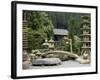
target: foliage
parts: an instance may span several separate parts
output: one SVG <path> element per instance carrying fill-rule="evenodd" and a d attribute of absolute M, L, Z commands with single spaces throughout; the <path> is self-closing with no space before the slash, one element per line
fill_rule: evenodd
<path fill-rule="evenodd" d="M 53 26 L 52 22 L 49 18 L 47 13 L 45 12 L 38 12 L 34 11 L 30 13 L 30 16 L 29 14 L 27 19 L 28 21 L 28 27 L 26 27 L 27 32 L 28 44 L 28 51 L 31 51 L 33 49 L 37 49 L 41 48 L 43 42 L 45 38 L 51 38 L 49 37 L 53 36 Z"/>
<path fill-rule="evenodd" d="M 23 31 L 27 31 L 27 35 L 28 43 L 28 50 L 29 52 L 33 49 L 41 48 L 41 46 L 43 42 L 44 38 L 45 40 L 46 34 L 41 31 L 43 30 L 37 30 L 39 31 L 33 30 L 30 28 L 26 28 L 24 29 L 23 30 Z"/>
<path fill-rule="evenodd" d="M 63 50 L 68 51 L 70 51 L 70 44 L 68 43 L 67 42 L 64 38 L 64 36 L 61 40 L 61 45 L 63 49 Z"/>
<path fill-rule="evenodd" d="M 74 36 L 74 41 L 73 46 L 74 44 L 73 49 L 74 53 L 78 54 L 79 56 L 80 54 L 81 42 L 80 43 L 81 40 L 78 36 Z"/>
<path fill-rule="evenodd" d="M 73 13 L 75 14 L 72 13 L 67 15 L 70 15 L 66 17 L 68 18 L 68 20 L 67 24 L 68 22 L 68 27 L 69 35 L 68 36 L 71 40 L 72 38 L 72 46 L 73 52 L 77 53 L 78 55 L 79 53 L 81 43 L 80 42 L 80 37 L 79 39 L 80 35 L 80 22 L 81 24 L 80 19 L 80 15 L 82 14 L 77 14 Z M 76 36 L 75 37 L 75 35 L 76 35 Z"/>
<path fill-rule="evenodd" d="M 32 12 L 31 13 L 31 14 L 28 19 L 28 24 L 29 22 L 28 26 L 34 30 L 38 30 L 37 31 L 39 30 L 40 32 L 40 28 L 46 35 L 47 33 L 47 37 L 49 37 L 53 36 L 53 26 L 52 22 L 49 18 L 47 13 L 45 12 L 41 12 L 37 11 L 39 12 L 34 11 Z"/>

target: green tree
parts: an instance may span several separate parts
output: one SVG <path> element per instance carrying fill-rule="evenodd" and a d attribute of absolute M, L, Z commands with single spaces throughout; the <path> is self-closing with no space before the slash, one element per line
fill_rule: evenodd
<path fill-rule="evenodd" d="M 66 41 L 63 36 L 63 38 L 61 40 L 61 48 L 62 46 L 63 50 L 71 52 L 70 51 L 70 45 L 67 39 Z M 67 42 L 68 42 L 68 43 L 67 44 Z"/>
<path fill-rule="evenodd" d="M 68 38 L 69 37 L 71 40 L 72 38 L 72 47 L 74 52 L 77 53 L 78 52 L 79 54 L 80 44 L 80 39 L 79 41 L 80 33 L 80 22 L 81 24 L 80 19 L 81 19 L 80 15 L 82 14 L 76 13 L 67 13 L 66 16 L 67 23 L 66 21 L 67 25 L 68 23 L 68 28 L 67 28 L 69 32 Z M 77 36 L 79 38 L 74 37 Z"/>
<path fill-rule="evenodd" d="M 49 17 L 47 13 L 46 12 L 34 11 L 32 12 L 31 13 L 31 14 L 28 19 L 28 27 L 32 28 L 33 30 L 37 30 L 37 31 L 41 29 L 42 31 L 43 29 L 43 32 L 47 34 L 47 37 L 49 37 L 53 35 L 53 26 L 52 22 Z"/>
<path fill-rule="evenodd" d="M 80 43 L 81 40 L 78 36 L 74 36 L 74 41 L 73 46 L 74 44 L 73 49 L 74 53 L 78 54 L 79 56 L 80 54 L 81 42 Z"/>
<path fill-rule="evenodd" d="M 47 13 L 46 12 L 32 11 L 30 14 L 30 16 L 29 14 L 27 19 L 28 21 L 27 33 L 28 43 L 28 50 L 31 51 L 33 49 L 37 49 L 41 48 L 41 46 L 45 38 L 49 38 L 53 36 L 53 26 L 52 22 L 49 18 Z"/>

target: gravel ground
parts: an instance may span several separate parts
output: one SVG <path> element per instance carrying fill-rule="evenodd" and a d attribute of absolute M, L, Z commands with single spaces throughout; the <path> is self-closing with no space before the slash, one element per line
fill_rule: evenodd
<path fill-rule="evenodd" d="M 65 68 L 69 67 L 67 68 L 72 67 L 83 67 L 90 66 L 90 64 L 80 64 L 79 62 L 70 60 L 68 61 L 61 62 L 63 63 L 59 65 L 47 66 L 30 66 L 29 70 L 30 69 L 46 69 L 50 68 L 48 69 L 53 68 L 61 68 L 64 67 L 62 68 L 67 67 Z"/>

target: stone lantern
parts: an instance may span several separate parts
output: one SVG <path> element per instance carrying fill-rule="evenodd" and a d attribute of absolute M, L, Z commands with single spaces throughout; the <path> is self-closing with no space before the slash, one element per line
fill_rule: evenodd
<path fill-rule="evenodd" d="M 54 50 L 54 42 L 55 42 L 52 38 L 51 36 L 51 38 L 48 43 L 49 43 L 49 49 Z"/>
<path fill-rule="evenodd" d="M 44 43 L 42 44 L 45 49 L 48 49 L 49 48 L 49 44 L 47 38 L 46 38 Z"/>

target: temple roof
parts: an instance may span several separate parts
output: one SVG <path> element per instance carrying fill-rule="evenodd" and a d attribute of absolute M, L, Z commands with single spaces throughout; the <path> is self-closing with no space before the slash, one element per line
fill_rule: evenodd
<path fill-rule="evenodd" d="M 68 35 L 68 30 L 66 29 L 53 29 L 55 35 Z"/>

